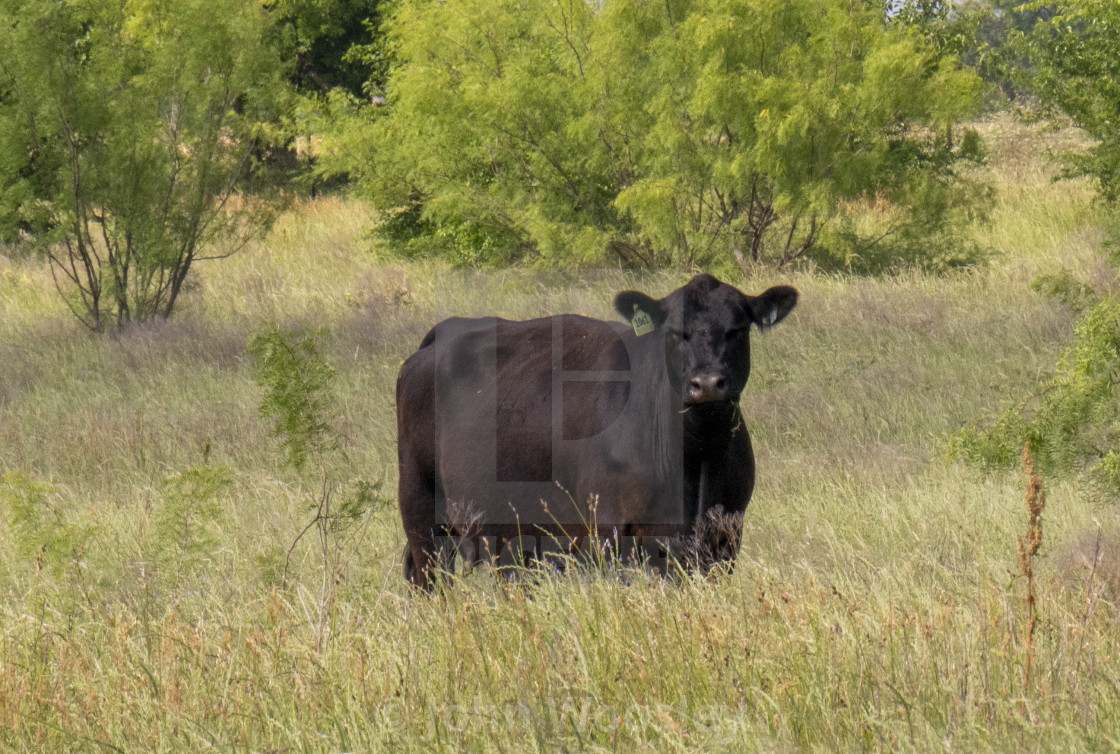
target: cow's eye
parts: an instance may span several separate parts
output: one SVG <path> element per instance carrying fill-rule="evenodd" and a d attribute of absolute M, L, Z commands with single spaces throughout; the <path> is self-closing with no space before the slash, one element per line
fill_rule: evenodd
<path fill-rule="evenodd" d="M 675 341 L 689 341 L 689 333 L 677 330 L 667 330 L 667 333 L 670 338 Z"/>

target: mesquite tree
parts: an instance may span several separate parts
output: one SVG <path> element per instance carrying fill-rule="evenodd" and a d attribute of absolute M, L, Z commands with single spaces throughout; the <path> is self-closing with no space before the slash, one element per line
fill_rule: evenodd
<path fill-rule="evenodd" d="M 273 121 L 286 89 L 268 12 L 255 2 L 216 3 L 206 0 L 11 0 L 0 8 L 0 172 L 0 240 L 29 242 L 49 259 L 57 286 L 77 318 L 94 332 L 172 313 L 194 262 L 227 255 L 258 228 L 260 202 L 243 197 L 237 189 L 250 174 L 260 149 L 262 124 Z"/>
<path fill-rule="evenodd" d="M 462 0 L 450 3 L 403 0 L 395 6 L 385 39 L 392 61 L 385 105 L 351 104 L 349 117 L 337 117 L 321 166 L 354 177 L 379 206 L 402 208 L 388 220 L 388 229 L 412 248 L 434 237 L 436 250 L 471 265 L 526 260 L 548 264 L 713 265 L 732 258 L 787 264 L 825 240 L 858 251 L 860 231 L 866 243 L 907 236 L 913 245 L 980 203 L 954 164 L 976 153 L 976 139 L 953 133 L 953 124 L 976 111 L 980 80 L 907 24 L 887 18 L 880 0 L 677 0 L 657 4 L 636 0 Z M 334 99 L 332 114 L 347 112 L 341 97 Z M 878 224 L 863 222 L 877 213 L 886 219 Z"/>

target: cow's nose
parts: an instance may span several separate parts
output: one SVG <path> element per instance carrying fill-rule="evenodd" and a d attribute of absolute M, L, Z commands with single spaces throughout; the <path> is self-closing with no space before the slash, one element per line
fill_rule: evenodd
<path fill-rule="evenodd" d="M 689 400 L 694 403 L 700 403 L 723 400 L 727 399 L 725 379 L 717 374 L 701 374 L 691 379 L 689 383 Z"/>

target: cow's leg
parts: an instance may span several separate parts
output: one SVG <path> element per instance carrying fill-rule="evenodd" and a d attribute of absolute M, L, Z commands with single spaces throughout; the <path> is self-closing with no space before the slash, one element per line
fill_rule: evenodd
<path fill-rule="evenodd" d="M 396 385 L 399 477 L 398 498 L 408 551 L 404 563 L 405 578 L 413 585 L 428 590 L 432 589 L 435 572 L 435 559 L 437 554 L 436 521 L 435 405 L 434 395 L 435 363 L 430 345 L 432 336 L 431 332 L 417 353 L 404 362 Z"/>
<path fill-rule="evenodd" d="M 407 543 L 405 544 L 403 556 L 403 574 L 406 581 L 412 583 L 412 577 L 415 567 L 415 560 L 413 557 L 411 546 Z"/>
<path fill-rule="evenodd" d="M 702 498 L 716 503 L 710 507 L 706 506 L 700 512 L 701 521 L 698 521 L 698 529 L 702 530 L 702 546 L 706 551 L 708 561 L 702 569 L 706 573 L 713 565 L 724 565 L 728 571 L 733 570 L 741 542 L 744 513 L 752 497 L 755 480 L 755 467 L 753 450 L 748 432 L 740 420 L 728 449 L 728 454 L 721 462 L 710 465 L 711 472 L 705 480 L 706 486 Z"/>
<path fill-rule="evenodd" d="M 457 548 L 445 538 L 433 539 L 432 547 L 428 547 L 422 542 L 420 546 L 420 552 L 428 554 L 425 562 L 419 567 L 411 541 L 405 545 L 403 557 L 403 570 L 405 580 L 428 591 L 432 588 L 437 572 L 450 573 L 454 571 Z"/>
<path fill-rule="evenodd" d="M 404 565 L 404 574 L 409 583 L 427 590 L 432 588 L 437 565 L 438 549 L 435 534 L 435 493 L 432 475 L 425 472 L 409 449 L 402 447 L 399 466 L 399 502 L 403 526 L 407 539 L 407 550 Z"/>

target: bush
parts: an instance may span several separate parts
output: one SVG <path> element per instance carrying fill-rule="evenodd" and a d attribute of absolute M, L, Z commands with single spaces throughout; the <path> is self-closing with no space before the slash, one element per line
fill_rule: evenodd
<path fill-rule="evenodd" d="M 1120 46 L 1120 5 L 1110 0 L 1062 0 L 1058 2 L 1035 2 L 1024 7 L 1034 11 L 1050 5 L 1054 13 L 1039 20 L 1030 32 L 1018 38 L 1018 48 L 1030 59 L 1031 67 L 1021 72 L 1021 76 L 1050 112 L 1067 115 L 1098 142 L 1086 151 L 1067 155 L 1068 174 L 1089 176 L 1095 181 L 1103 198 L 1112 203 L 1120 199 L 1120 86 L 1120 63 L 1116 54 Z"/>
<path fill-rule="evenodd" d="M 1045 474 L 1065 474 L 1083 469 L 1097 482 L 1115 494 L 1120 492 L 1120 331 L 1120 296 L 1111 296 L 1091 305 L 1077 324 L 1073 341 L 1061 355 L 1055 376 L 1041 386 L 1039 391 L 1021 404 L 1007 407 L 986 425 L 964 427 L 950 439 L 947 448 L 950 456 L 983 465 L 1009 467 L 1017 463 L 1024 443 L 1028 445 L 1038 467 Z"/>
<path fill-rule="evenodd" d="M 0 47 L 5 53 L 0 73 L 0 243 L 24 238 L 49 259 L 57 286 L 77 318 L 93 332 L 172 314 L 194 262 L 227 255 L 262 227 L 262 203 L 239 196 L 237 190 L 252 172 L 266 124 L 277 120 L 287 89 L 268 15 L 255 2 L 217 3 L 204 0 L 149 0 L 104 4 L 64 0 L 11 0 L 0 9 Z"/>
<path fill-rule="evenodd" d="M 36 481 L 19 471 L 9 471 L 0 476 L 0 504 L 11 524 L 16 535 L 17 553 L 20 560 L 35 562 L 37 571 L 45 569 L 57 574 L 80 561 L 93 532 L 90 526 L 76 523 L 70 511 L 60 504 L 59 492 L 50 484 Z"/>
<path fill-rule="evenodd" d="M 392 60 L 386 106 L 367 106 L 338 92 L 329 102 L 335 123 L 320 165 L 324 173 L 354 176 L 363 192 L 381 207 L 419 208 L 423 221 L 409 226 L 420 237 L 444 236 L 434 248 L 469 264 L 503 264 L 520 259 L 545 264 L 605 264 L 635 267 L 766 262 L 785 265 L 842 237 L 855 250 L 876 239 L 934 236 L 959 219 L 961 208 L 980 206 L 954 165 L 978 156 L 975 135 L 960 139 L 952 124 L 976 111 L 980 80 L 906 24 L 886 19 L 881 2 L 825 0 L 677 0 L 673 2 L 561 3 L 483 0 L 438 4 L 409 0 L 398 5 L 387 27 Z M 890 205 L 891 218 L 866 230 L 844 217 L 864 201 Z"/>
<path fill-rule="evenodd" d="M 990 424 L 966 427 L 953 436 L 948 445 L 950 455 L 986 465 L 1010 466 L 1025 442 L 1044 473 L 1069 473 L 1082 470 L 1113 498 L 1120 490 L 1120 296 L 1101 298 L 1066 273 L 1041 277 L 1034 285 L 1081 313 L 1072 342 L 1060 356 L 1055 376 L 1022 404 L 1008 406 Z M 1035 2 L 1018 9 L 1034 20 L 1033 28 L 1016 36 L 1013 49 L 1027 61 L 1018 74 L 1038 96 L 1050 115 L 1066 115 L 1097 140 L 1090 148 L 1065 156 L 1068 176 L 1088 176 L 1096 182 L 1100 197 L 1113 206 L 1120 197 L 1120 89 L 1116 51 L 1120 45 L 1120 5 L 1110 0 L 1064 0 L 1054 3 Z M 1106 246 L 1117 264 L 1117 228 L 1113 226 Z"/>
<path fill-rule="evenodd" d="M 310 333 L 283 330 L 271 324 L 250 338 L 249 349 L 253 356 L 257 383 L 266 390 L 259 407 L 260 416 L 272 425 L 272 434 L 279 440 L 291 469 L 299 478 L 300 491 L 312 512 L 311 518 L 282 557 L 275 548 L 257 559 L 264 581 L 286 586 L 293 552 L 304 536 L 313 531 L 317 541 L 321 582 L 316 600 L 318 612 L 312 622 L 317 652 L 323 650 L 334 631 L 337 592 L 366 533 L 370 512 L 386 501 L 380 494 L 380 480 L 371 482 L 351 475 L 352 467 L 343 448 L 342 438 L 335 425 L 339 410 L 334 382 L 335 370 L 322 358 L 316 337 Z"/>

